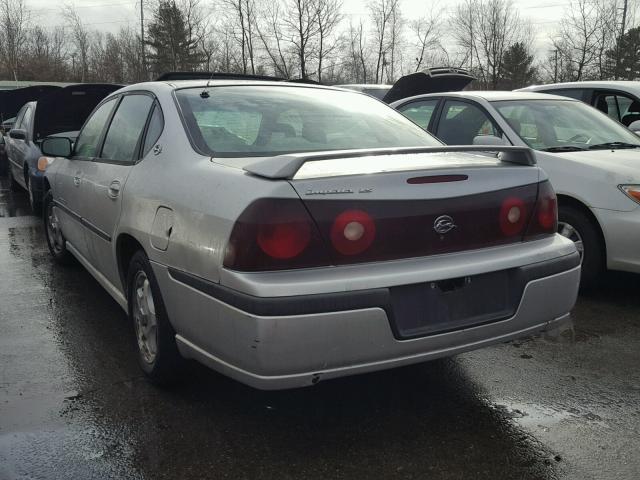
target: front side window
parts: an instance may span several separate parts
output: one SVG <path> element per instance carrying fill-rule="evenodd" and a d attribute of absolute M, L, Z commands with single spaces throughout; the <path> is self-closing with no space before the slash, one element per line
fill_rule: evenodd
<path fill-rule="evenodd" d="M 102 133 L 116 103 L 116 98 L 113 98 L 101 105 L 91 116 L 87 121 L 81 131 L 77 139 L 74 149 L 74 155 L 76 156 L 89 158 L 94 157 L 98 154 L 99 144 Z"/>
<path fill-rule="evenodd" d="M 205 93 L 203 87 L 177 90 L 176 94 L 186 126 L 198 150 L 210 155 L 232 157 L 269 156 L 288 153 L 371 148 L 432 146 L 440 145 L 439 141 L 388 106 L 370 97 L 355 93 L 325 89 L 285 86 L 226 86 L 208 88 Z"/>
<path fill-rule="evenodd" d="M 489 135 L 501 137 L 501 133 L 488 116 L 480 107 L 472 103 L 453 100 L 447 100 L 444 105 L 443 111 L 437 130 L 437 136 L 448 145 L 472 145 L 475 137 Z"/>
<path fill-rule="evenodd" d="M 640 147 L 640 138 L 616 122 L 584 103 L 570 100 L 557 100 L 518 100 L 493 102 L 494 106 L 510 125 L 517 124 L 519 128 L 515 129 L 524 142 L 532 148 L 539 150 L 560 151 L 581 150 L 599 148 L 611 148 L 612 144 L 620 147 Z"/>
<path fill-rule="evenodd" d="M 401 106 L 398 110 L 422 128 L 426 130 L 428 129 L 431 118 L 439 100 L 435 99 L 433 100 L 427 100 L 412 102 Z"/>
<path fill-rule="evenodd" d="M 147 120 L 154 99 L 150 95 L 134 94 L 124 96 L 113 117 L 106 136 L 100 157 L 101 159 L 118 161 L 120 162 L 131 163 L 137 159 L 139 142 Z"/>

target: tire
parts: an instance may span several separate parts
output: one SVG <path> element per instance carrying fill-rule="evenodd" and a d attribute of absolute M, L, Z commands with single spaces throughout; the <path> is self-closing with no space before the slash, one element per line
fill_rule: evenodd
<path fill-rule="evenodd" d="M 41 199 L 36 197 L 36 196 L 32 189 L 30 178 L 28 172 L 26 176 L 27 180 L 27 189 L 29 196 L 29 200 L 32 211 L 35 215 L 43 215 L 43 204 Z"/>
<path fill-rule="evenodd" d="M 570 238 L 575 241 L 582 240 L 582 257 L 581 290 L 591 290 L 598 285 L 605 271 L 605 254 L 604 245 L 598 228 L 592 219 L 585 212 L 578 208 L 570 206 L 561 206 L 559 209 L 559 225 L 558 229 L 559 233 Z M 572 227 L 576 234 L 569 235 Z M 580 250 L 578 241 L 575 246 Z"/>
<path fill-rule="evenodd" d="M 51 191 L 47 191 L 43 203 L 43 218 L 46 241 L 51 255 L 53 259 L 56 263 L 65 265 L 69 264 L 73 261 L 73 257 L 66 247 L 66 241 L 60 227 L 57 215 L 53 209 L 53 196 Z"/>
<path fill-rule="evenodd" d="M 178 351 L 175 338 L 175 332 L 169 321 L 158 284 L 146 254 L 140 250 L 133 255 L 129 265 L 127 278 L 128 310 L 130 320 L 133 324 L 137 347 L 139 364 L 147 378 L 153 383 L 160 386 L 175 384 L 184 368 L 185 361 Z"/>
<path fill-rule="evenodd" d="M 21 186 L 17 183 L 13 176 L 12 172 L 12 168 L 10 163 L 8 163 L 8 175 L 10 183 L 10 188 L 12 192 L 18 192 L 22 190 Z"/>

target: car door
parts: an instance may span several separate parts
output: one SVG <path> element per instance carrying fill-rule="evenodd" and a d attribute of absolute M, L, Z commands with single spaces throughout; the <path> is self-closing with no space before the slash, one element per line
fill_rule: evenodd
<path fill-rule="evenodd" d="M 439 113 L 437 123 L 434 127 L 434 131 L 436 136 L 445 143 L 449 145 L 473 145 L 475 137 L 487 135 L 503 138 L 503 133 L 484 108 L 472 101 L 455 99 L 446 99 Z"/>
<path fill-rule="evenodd" d="M 86 230 L 82 215 L 86 215 L 86 203 L 90 193 L 86 179 L 94 167 L 93 160 L 98 154 L 106 128 L 119 98 L 115 97 L 108 100 L 97 107 L 85 123 L 76 140 L 72 156 L 68 159 L 60 159 L 56 169 L 56 174 L 54 178 L 53 192 L 57 209 L 60 213 L 59 218 L 65 237 L 72 247 L 86 259 L 89 257 Z"/>
<path fill-rule="evenodd" d="M 25 140 L 12 138 L 9 132 L 6 149 L 12 176 L 21 185 L 26 189 L 23 167 L 24 156 L 26 149 Z M 22 130 L 23 121 L 30 107 L 28 104 L 23 106 L 16 116 L 16 121 L 12 129 L 13 130 Z"/>
<path fill-rule="evenodd" d="M 85 178 L 90 195 L 87 199 L 83 216 L 88 230 L 87 237 L 90 253 L 90 262 L 114 285 L 118 285 L 119 274 L 114 254 L 114 234 L 121 210 L 123 191 L 129 174 L 140 157 L 143 141 L 143 134 L 147 125 L 154 102 L 154 97 L 149 94 L 136 92 L 124 94 L 112 118 L 104 139 L 100 155 L 93 160 L 91 169 Z"/>

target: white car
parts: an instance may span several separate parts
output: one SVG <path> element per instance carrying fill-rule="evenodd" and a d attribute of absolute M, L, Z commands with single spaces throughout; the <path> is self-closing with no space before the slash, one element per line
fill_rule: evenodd
<path fill-rule="evenodd" d="M 552 94 L 578 99 L 595 107 L 615 120 L 621 123 L 636 133 L 640 131 L 640 82 L 636 81 L 588 81 L 586 82 L 570 82 L 531 86 L 517 91 L 526 91 Z"/>
<path fill-rule="evenodd" d="M 594 286 L 605 268 L 640 273 L 640 138 L 596 109 L 577 100 L 545 94 L 522 92 L 466 92 L 421 95 L 396 102 L 391 105 L 446 143 L 452 145 L 486 144 L 528 146 L 534 149 L 537 162 L 548 174 L 558 196 L 559 208 L 559 233 L 573 240 L 583 256 L 582 281 L 584 286 Z"/>

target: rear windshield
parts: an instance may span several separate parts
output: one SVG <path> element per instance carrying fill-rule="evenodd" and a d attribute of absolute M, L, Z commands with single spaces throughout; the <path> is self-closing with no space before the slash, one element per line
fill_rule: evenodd
<path fill-rule="evenodd" d="M 349 92 L 300 87 L 278 86 L 227 86 L 207 88 L 205 93 L 202 87 L 177 90 L 176 94 L 188 131 L 199 150 L 207 154 L 224 157 L 269 156 L 288 153 L 373 148 L 431 146 L 442 145 L 439 141 L 391 108 L 368 96 Z"/>

